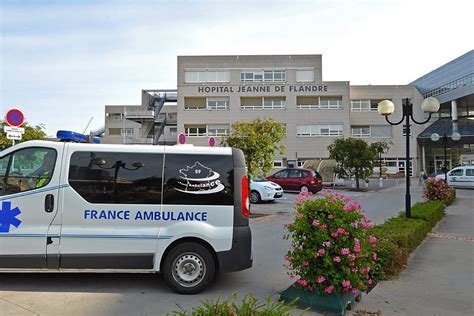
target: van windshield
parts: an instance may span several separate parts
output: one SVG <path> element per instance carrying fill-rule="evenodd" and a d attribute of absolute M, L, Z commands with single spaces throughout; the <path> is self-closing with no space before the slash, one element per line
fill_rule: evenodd
<path fill-rule="evenodd" d="M 251 177 L 251 181 L 256 182 L 266 182 L 269 180 L 263 179 L 265 178 Z"/>

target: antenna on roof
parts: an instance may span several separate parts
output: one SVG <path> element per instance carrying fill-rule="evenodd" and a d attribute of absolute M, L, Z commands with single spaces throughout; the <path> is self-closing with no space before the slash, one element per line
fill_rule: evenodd
<path fill-rule="evenodd" d="M 84 135 L 88 127 L 93 119 L 93 115 L 90 119 L 83 132 Z"/>

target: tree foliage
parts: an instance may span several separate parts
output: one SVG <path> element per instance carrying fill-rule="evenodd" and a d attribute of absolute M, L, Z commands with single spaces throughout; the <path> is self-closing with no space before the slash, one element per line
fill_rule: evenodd
<path fill-rule="evenodd" d="M 390 141 L 380 141 L 370 144 L 370 147 L 374 150 L 376 154 L 380 154 L 386 152 L 390 147 L 393 143 Z"/>
<path fill-rule="evenodd" d="M 285 150 L 284 146 L 280 145 L 281 140 L 284 138 L 286 133 L 284 124 L 269 118 L 262 119 L 258 118 L 251 122 L 241 121 L 232 124 L 231 132 L 229 136 L 223 141 L 224 145 L 241 149 L 245 156 L 249 176 L 261 176 L 265 175 L 272 169 L 274 156 L 276 152 L 283 154 Z"/>
<path fill-rule="evenodd" d="M 379 158 L 379 165 L 380 163 L 379 170 L 380 168 L 379 172 L 381 178 L 382 177 L 383 169 L 381 165 L 381 155 L 382 153 L 386 153 L 390 147 L 393 143 L 390 140 L 386 141 L 385 140 L 376 142 L 370 144 L 370 146 L 374 151 Z"/>
<path fill-rule="evenodd" d="M 330 158 L 336 160 L 337 164 L 335 170 L 336 175 L 341 178 L 354 177 L 356 180 L 357 189 L 359 189 L 359 179 L 367 179 L 370 174 L 372 174 L 374 165 L 377 161 L 378 157 L 377 151 L 372 147 L 367 144 L 367 142 L 361 139 L 351 138 L 340 138 L 333 141 L 328 147 Z"/>
<path fill-rule="evenodd" d="M 34 126 L 29 125 L 27 121 L 20 126 L 25 129 L 25 133 L 23 135 L 22 140 L 15 142 L 17 143 L 30 140 L 44 139 L 46 136 L 45 129 L 45 125 L 41 124 Z M 0 134 L 0 149 L 3 149 L 12 145 L 13 141 L 6 138 L 6 134 L 3 130 L 3 126 L 8 126 L 5 120 L 1 121 L 2 130 Z"/>

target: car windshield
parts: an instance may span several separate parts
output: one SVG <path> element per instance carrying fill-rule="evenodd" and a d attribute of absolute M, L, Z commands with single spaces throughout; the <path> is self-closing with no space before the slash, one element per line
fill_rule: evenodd
<path fill-rule="evenodd" d="M 261 178 L 253 177 L 250 179 L 254 182 L 267 182 L 268 180 Z"/>

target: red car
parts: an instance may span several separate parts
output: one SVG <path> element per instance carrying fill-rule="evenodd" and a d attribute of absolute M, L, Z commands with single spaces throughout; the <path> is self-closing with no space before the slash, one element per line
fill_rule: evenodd
<path fill-rule="evenodd" d="M 293 168 L 285 169 L 279 171 L 273 175 L 266 178 L 267 180 L 272 181 L 280 185 L 284 190 L 289 191 L 311 192 L 316 193 L 322 189 L 322 178 L 319 173 L 311 169 Z"/>

